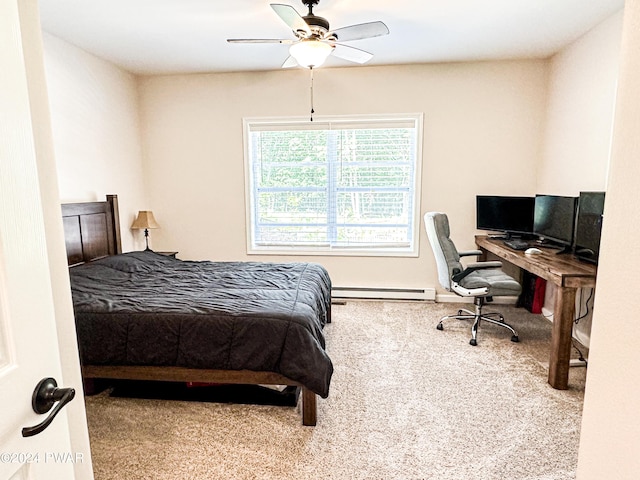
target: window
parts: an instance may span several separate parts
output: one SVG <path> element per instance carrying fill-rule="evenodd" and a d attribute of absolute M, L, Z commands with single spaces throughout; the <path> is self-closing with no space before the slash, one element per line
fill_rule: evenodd
<path fill-rule="evenodd" d="M 298 120 L 245 119 L 247 190 L 248 253 L 356 255 L 417 255 L 418 197 L 421 115 L 401 116 L 366 118 L 343 117 L 317 120 L 313 122 Z"/>

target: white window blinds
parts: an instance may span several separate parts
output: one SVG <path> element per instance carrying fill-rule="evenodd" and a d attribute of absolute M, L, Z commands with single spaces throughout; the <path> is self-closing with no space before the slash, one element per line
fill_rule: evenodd
<path fill-rule="evenodd" d="M 262 253 L 266 250 L 312 253 L 347 251 L 413 253 L 415 244 L 417 193 L 416 185 L 418 162 L 420 116 L 396 118 L 344 119 L 320 122 L 244 121 L 247 146 L 249 251 Z"/>

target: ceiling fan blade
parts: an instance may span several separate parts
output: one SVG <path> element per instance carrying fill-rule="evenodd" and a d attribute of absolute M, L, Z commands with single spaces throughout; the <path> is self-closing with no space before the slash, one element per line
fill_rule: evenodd
<path fill-rule="evenodd" d="M 294 43 L 294 40 L 286 39 L 227 39 L 227 43 L 271 43 L 286 44 L 290 44 Z"/>
<path fill-rule="evenodd" d="M 340 28 L 328 33 L 327 36 L 335 36 L 338 41 L 348 41 L 368 38 L 385 35 L 389 34 L 389 29 L 382 21 L 375 21 L 373 22 L 358 24 Z"/>
<path fill-rule="evenodd" d="M 294 57 L 290 56 L 289 56 L 282 65 L 281 68 L 289 68 L 296 67 L 299 65 L 298 64 Z"/>
<path fill-rule="evenodd" d="M 349 46 L 333 43 L 334 48 L 332 54 L 337 57 L 353 62 L 363 64 L 370 60 L 374 56 L 371 53 Z"/>
<path fill-rule="evenodd" d="M 303 32 L 307 35 L 311 35 L 311 30 L 309 26 L 303 18 L 294 8 L 289 5 L 281 4 L 271 4 L 272 8 L 281 19 L 295 32 Z"/>

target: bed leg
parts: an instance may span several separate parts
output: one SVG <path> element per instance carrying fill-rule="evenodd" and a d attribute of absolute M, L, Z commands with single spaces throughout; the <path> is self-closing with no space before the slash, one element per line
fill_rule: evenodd
<path fill-rule="evenodd" d="M 308 426 L 315 426 L 317 422 L 317 403 L 316 394 L 310 390 L 305 387 L 302 387 L 302 421 L 303 425 Z"/>

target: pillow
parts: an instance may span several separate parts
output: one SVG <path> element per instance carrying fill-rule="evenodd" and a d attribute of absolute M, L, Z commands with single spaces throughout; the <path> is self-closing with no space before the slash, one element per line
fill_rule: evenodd
<path fill-rule="evenodd" d="M 146 261 L 145 260 L 146 255 L 138 255 L 148 253 L 146 252 L 127 252 L 129 253 L 120 254 L 106 257 L 96 260 L 90 263 L 109 267 L 123 272 L 132 273 L 151 272 L 154 268 L 153 264 Z"/>

